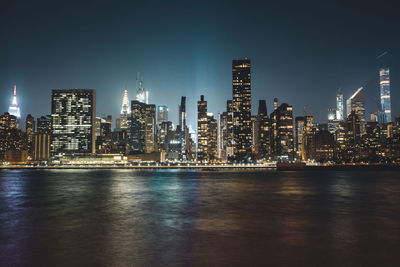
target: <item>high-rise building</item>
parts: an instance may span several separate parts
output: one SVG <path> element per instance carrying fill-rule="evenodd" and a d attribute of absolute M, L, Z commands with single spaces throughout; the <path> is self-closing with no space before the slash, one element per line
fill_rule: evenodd
<path fill-rule="evenodd" d="M 343 94 L 340 93 L 340 90 L 339 92 L 336 96 L 336 120 L 341 121 L 345 120 L 344 119 L 344 107 Z"/>
<path fill-rule="evenodd" d="M 119 127 L 121 129 L 127 129 L 130 127 L 129 122 L 131 114 L 130 101 L 129 103 L 128 91 L 129 90 L 125 89 L 122 101 L 122 106 L 120 114 Z"/>
<path fill-rule="evenodd" d="M 201 162 L 207 162 L 208 160 L 207 156 L 208 154 L 208 137 L 207 139 L 208 131 L 208 127 L 207 106 L 207 101 L 204 100 L 204 96 L 202 94 L 199 102 L 198 100 L 198 123 L 197 132 L 198 136 L 197 138 L 198 142 L 197 151 L 197 160 Z"/>
<path fill-rule="evenodd" d="M 13 90 L 13 94 L 12 103 L 10 104 L 8 113 L 11 115 L 15 116 L 17 119 L 17 124 L 18 122 L 18 121 L 21 117 L 20 108 L 17 101 L 17 92 L 16 85 L 14 85 Z M 17 126 L 18 128 L 18 123 Z"/>
<path fill-rule="evenodd" d="M 273 107 L 273 108 L 275 111 L 278 107 L 278 98 L 274 98 Z"/>
<path fill-rule="evenodd" d="M 61 89 L 59 90 L 52 90 L 52 126 L 51 149 L 52 156 L 60 156 L 64 154 L 74 153 L 95 154 L 95 125 L 96 103 L 96 91 L 92 89 Z"/>
<path fill-rule="evenodd" d="M 178 117 L 179 115 L 179 124 L 177 130 L 179 131 L 181 148 L 180 158 L 183 160 L 187 160 L 187 137 L 188 137 L 186 133 L 187 133 L 186 119 L 186 98 L 187 97 L 183 96 L 181 98 L 181 102 L 179 106 L 179 112 Z"/>
<path fill-rule="evenodd" d="M 390 83 L 390 72 L 389 68 L 383 68 L 379 70 L 380 80 L 380 101 L 381 99 L 380 122 L 383 123 L 388 123 L 392 122 L 391 113 L 391 104 Z"/>
<path fill-rule="evenodd" d="M 234 156 L 234 151 L 233 146 L 234 142 L 233 135 L 233 111 L 232 100 L 227 100 L 227 111 L 223 113 L 222 137 L 223 141 L 223 147 L 226 153 L 222 156 L 226 159 L 229 159 Z"/>
<path fill-rule="evenodd" d="M 35 132 L 35 118 L 30 114 L 28 114 L 26 118 L 26 130 L 28 154 L 30 156 L 32 156 L 33 149 L 33 136 Z"/>
<path fill-rule="evenodd" d="M 337 114 L 337 109 L 333 108 L 329 108 L 328 111 L 328 125 L 327 125 L 329 133 L 333 134 L 333 136 L 336 132 L 338 128 L 340 122 L 341 121 L 337 119 L 338 112 Z"/>
<path fill-rule="evenodd" d="M 314 123 L 313 116 L 299 116 L 295 118 L 296 138 L 296 142 L 295 142 L 297 154 L 298 158 L 303 158 L 303 144 L 304 134 L 310 133 L 314 126 Z"/>
<path fill-rule="evenodd" d="M 217 157 L 217 152 L 218 150 L 217 145 L 218 144 L 217 137 L 218 139 L 217 121 L 214 117 L 213 113 L 207 113 L 207 121 L 208 127 L 207 125 L 208 130 L 207 135 L 207 146 L 208 146 L 206 159 L 207 157 L 208 161 L 214 161 Z"/>
<path fill-rule="evenodd" d="M 235 158 L 240 161 L 248 158 L 251 154 L 252 139 L 251 114 L 251 64 L 248 58 L 232 60 L 232 76 L 233 98 L 233 127 L 234 149 Z"/>
<path fill-rule="evenodd" d="M 257 152 L 257 157 L 260 159 L 265 159 L 269 157 L 270 155 L 271 149 L 270 138 L 270 125 L 268 116 L 267 111 L 266 101 L 264 100 L 259 100 L 258 114 L 256 118 L 257 123 L 256 124 L 257 127 L 256 132 L 254 135 L 257 141 L 255 142 L 254 143 L 257 148 L 256 150 Z"/>
<path fill-rule="evenodd" d="M 169 121 L 168 120 L 168 110 L 167 106 L 163 105 L 161 105 L 157 107 L 157 124 L 159 125 L 163 122 Z"/>
<path fill-rule="evenodd" d="M 130 143 L 130 152 L 135 154 L 138 153 L 144 153 L 145 131 L 145 124 L 144 120 L 145 120 L 144 114 L 145 110 L 145 105 L 147 104 L 137 101 L 138 100 L 135 100 L 131 101 L 131 120 Z"/>
<path fill-rule="evenodd" d="M 360 87 L 346 102 L 347 106 L 347 117 L 354 111 L 360 121 L 361 136 L 365 133 L 365 114 L 364 93 L 364 87 Z"/>
<path fill-rule="evenodd" d="M 131 102 L 131 120 L 130 143 L 130 152 L 134 154 L 139 153 L 150 153 L 154 152 L 156 148 L 155 143 L 156 116 L 156 108 L 154 104 L 146 104 L 135 100 Z"/>
<path fill-rule="evenodd" d="M 145 112 L 144 116 L 145 120 L 145 143 L 144 152 L 147 153 L 151 153 L 155 151 L 156 147 L 155 137 L 156 121 L 156 106 L 153 104 L 146 104 L 144 111 Z"/>
<path fill-rule="evenodd" d="M 51 115 L 45 115 L 47 116 L 42 116 L 39 118 L 37 118 L 37 131 L 38 133 L 42 133 L 46 134 L 51 135 L 52 131 L 52 120 Z"/>
<path fill-rule="evenodd" d="M 6 112 L 2 115 L 0 115 L 0 159 L 4 158 L 7 151 L 12 150 L 19 150 L 24 149 L 24 145 L 26 142 L 26 140 L 22 140 L 22 136 L 21 132 L 17 127 L 17 118 L 13 115 Z"/>
<path fill-rule="evenodd" d="M 294 140 L 293 117 L 293 108 L 289 104 L 283 103 L 275 110 L 271 113 L 270 117 L 271 121 L 272 141 L 272 152 L 278 161 L 279 160 L 285 161 L 289 160 L 290 161 L 294 159 L 295 150 L 294 145 Z"/>
<path fill-rule="evenodd" d="M 148 104 L 148 92 L 144 89 L 143 84 L 143 77 L 140 72 L 137 73 L 136 82 L 137 91 L 136 96 L 136 100 L 142 103 Z"/>

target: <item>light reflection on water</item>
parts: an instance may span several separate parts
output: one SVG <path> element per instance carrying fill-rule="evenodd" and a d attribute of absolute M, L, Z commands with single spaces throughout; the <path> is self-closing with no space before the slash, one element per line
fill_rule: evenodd
<path fill-rule="evenodd" d="M 400 180 L 397 172 L 349 172 L 319 171 L 299 172 L 253 171 L 249 172 L 164 170 L 151 171 L 125 170 L 16 170 L 18 171 L 0 171 L 0 266 L 55 266 L 87 265 L 148 266 L 199 266 L 300 265 L 375 265 L 398 262 L 400 258 L 394 249 L 400 241 Z"/>

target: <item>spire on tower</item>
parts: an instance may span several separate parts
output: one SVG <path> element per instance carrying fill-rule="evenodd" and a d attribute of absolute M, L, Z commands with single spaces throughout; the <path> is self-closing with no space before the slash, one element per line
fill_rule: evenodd
<path fill-rule="evenodd" d="M 19 106 L 17 102 L 17 97 L 16 93 L 17 93 L 16 85 L 14 85 L 13 92 L 13 96 L 11 105 L 9 107 L 9 114 L 10 114 L 14 116 L 18 119 L 22 118 L 21 117 L 20 110 Z"/>

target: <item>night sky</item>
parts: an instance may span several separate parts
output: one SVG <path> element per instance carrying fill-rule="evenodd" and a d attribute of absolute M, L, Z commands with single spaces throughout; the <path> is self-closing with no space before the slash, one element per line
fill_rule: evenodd
<path fill-rule="evenodd" d="M 252 62 L 252 110 L 256 114 L 259 99 L 267 99 L 268 113 L 272 111 L 273 98 L 278 97 L 280 103 L 285 102 L 294 106 L 295 115 L 303 115 L 303 107 L 307 105 L 307 113 L 315 116 L 318 122 L 326 122 L 327 108 L 335 106 L 335 94 L 340 87 L 346 99 L 360 86 L 366 86 L 366 114 L 376 111 L 375 98 L 379 98 L 378 77 L 378 68 L 387 64 L 391 67 L 392 101 L 393 115 L 400 116 L 400 33 L 400 16 L 392 1 L 304 1 L 277 1 L 269 2 L 235 1 L 121 1 L 19 1 L 2 1 L 0 9 L 0 113 L 7 111 L 12 95 L 12 84 L 17 84 L 19 101 L 23 118 L 29 113 L 36 117 L 50 113 L 51 88 L 94 88 L 97 92 L 97 116 L 112 114 L 114 122 L 121 108 L 123 86 L 127 86 L 130 98 L 134 98 L 136 73 L 140 71 L 144 77 L 144 86 L 149 92 L 150 103 L 169 106 L 169 119 L 176 123 L 180 96 L 187 95 L 188 123 L 196 129 L 197 110 L 196 103 L 203 93 L 209 105 L 209 111 L 215 114 L 225 110 L 226 100 L 232 98 L 231 71 L 231 59 L 249 57 Z M 386 51 L 385 57 L 376 58 Z"/>

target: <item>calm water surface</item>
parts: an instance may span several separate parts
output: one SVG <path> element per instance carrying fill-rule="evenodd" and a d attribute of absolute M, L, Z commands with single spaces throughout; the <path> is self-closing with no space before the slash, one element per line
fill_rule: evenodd
<path fill-rule="evenodd" d="M 153 171 L 118 170 L 2 170 L 0 174 L 0 266 L 266 266 L 400 266 L 400 173 L 395 171 L 303 171 L 299 172 L 257 171 L 250 172 L 165 170 Z"/>

